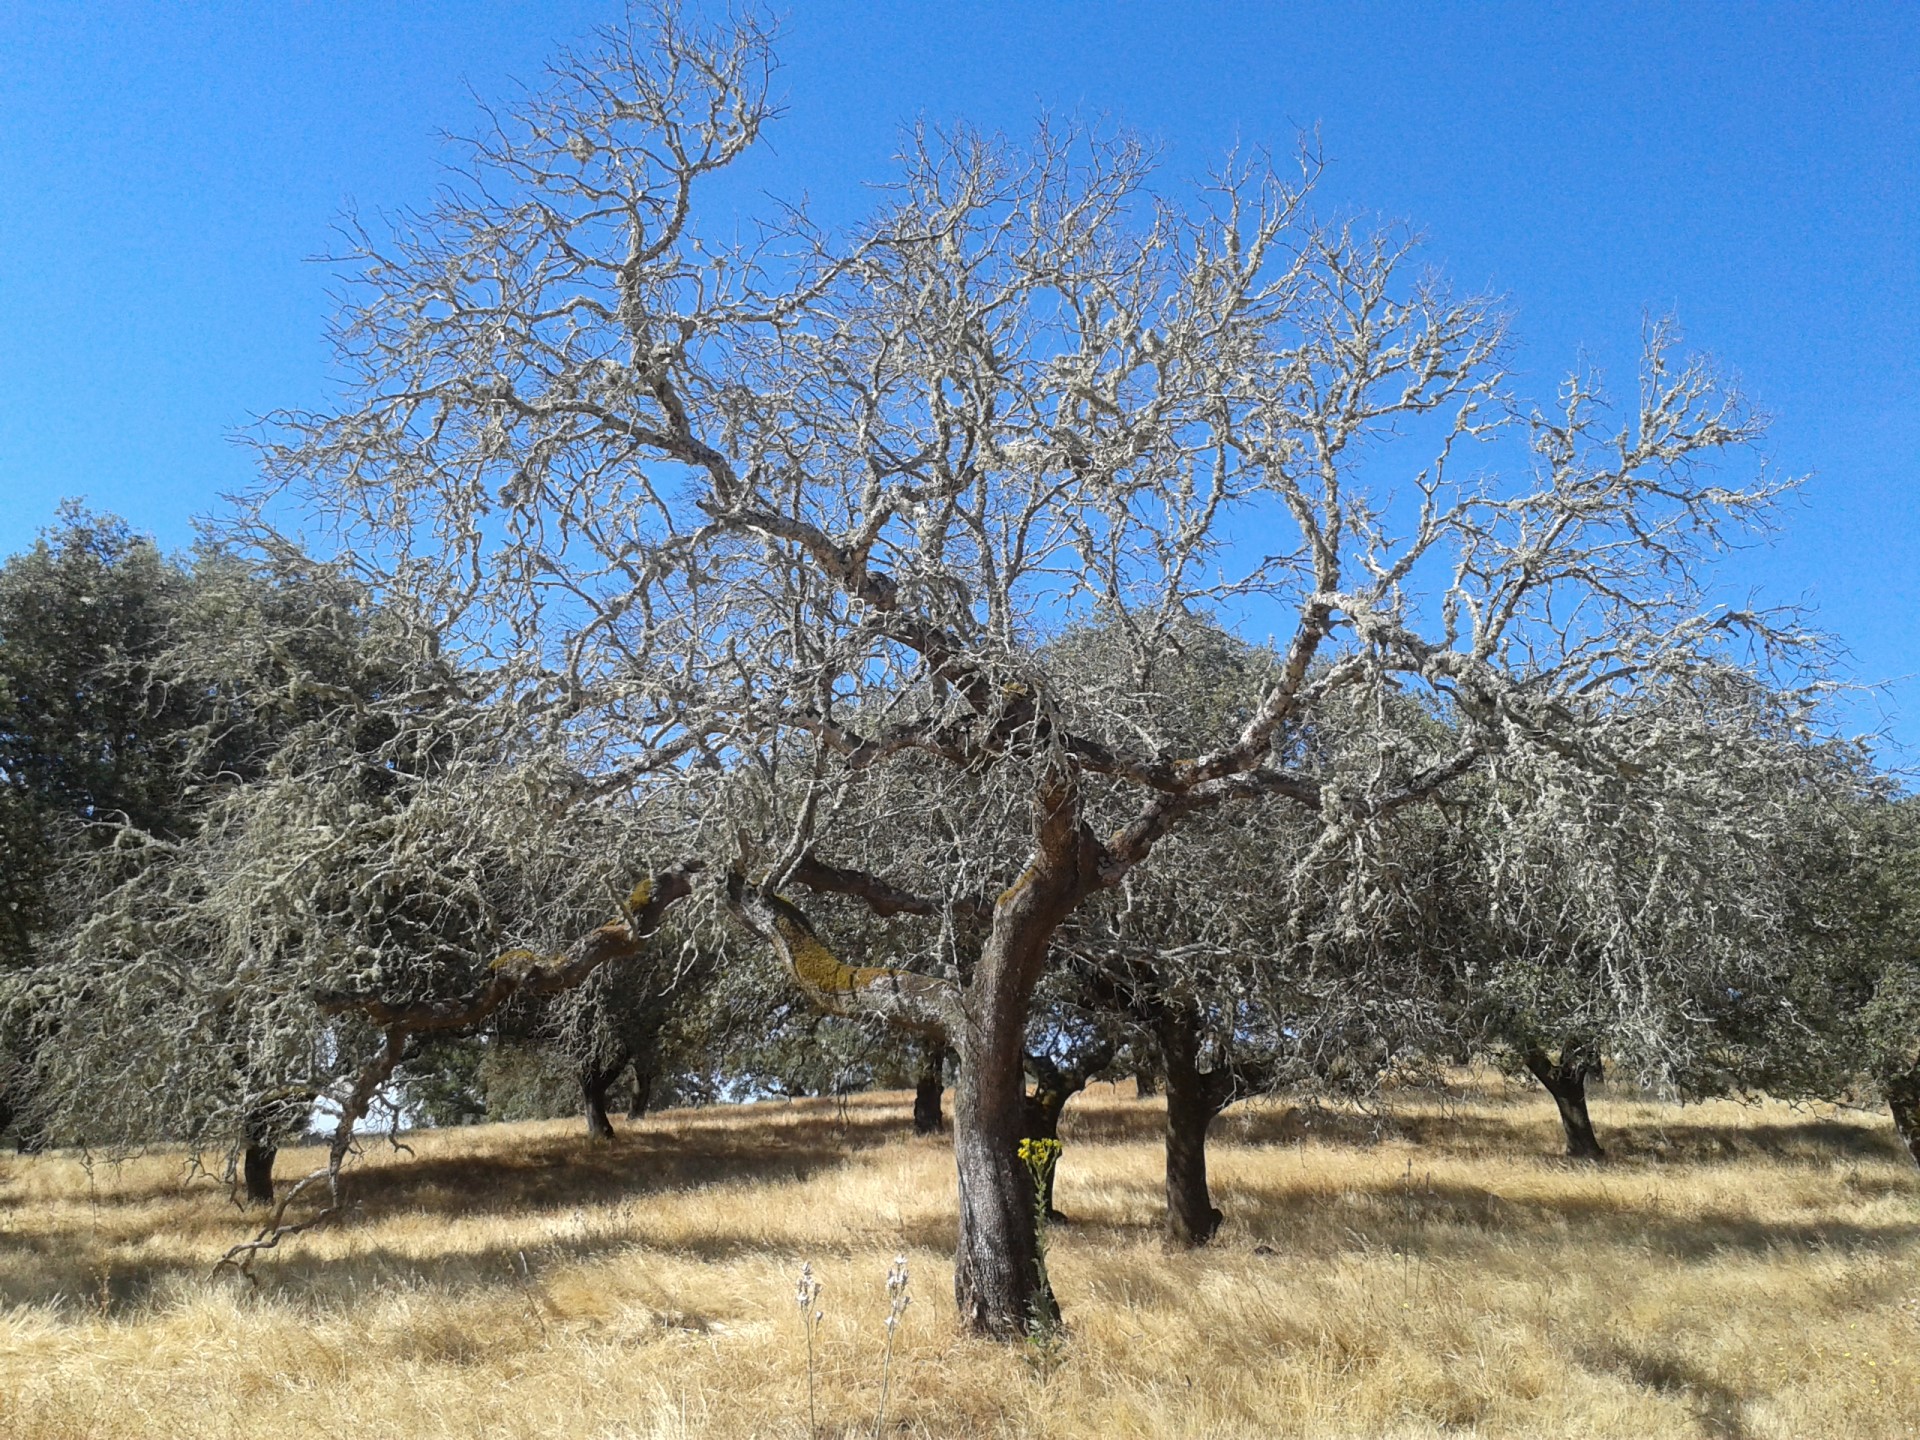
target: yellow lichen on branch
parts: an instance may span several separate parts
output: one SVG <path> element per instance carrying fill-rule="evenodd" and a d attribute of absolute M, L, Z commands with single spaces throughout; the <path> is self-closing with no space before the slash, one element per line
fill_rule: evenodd
<path fill-rule="evenodd" d="M 942 1035 L 950 1033 L 957 1020 L 957 996 L 950 981 L 902 968 L 847 965 L 823 942 L 803 912 L 786 899 L 748 888 L 740 876 L 730 882 L 730 902 L 735 914 L 771 946 L 801 986 L 818 1005 L 832 1012 L 873 1014 L 908 1029 Z"/>
<path fill-rule="evenodd" d="M 858 967 L 845 964 L 822 942 L 806 920 L 782 899 L 773 923 L 788 953 L 790 968 L 803 985 L 812 990 L 833 993 L 853 993 L 909 972 L 880 967 Z"/>

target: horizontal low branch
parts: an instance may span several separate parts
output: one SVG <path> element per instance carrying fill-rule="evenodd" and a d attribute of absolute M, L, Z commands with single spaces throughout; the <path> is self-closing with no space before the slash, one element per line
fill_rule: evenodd
<path fill-rule="evenodd" d="M 691 893 L 691 877 L 703 867 L 699 861 L 688 861 L 638 883 L 629 897 L 621 916 L 589 932 L 557 955 L 541 956 L 526 950 L 509 951 L 494 962 L 485 985 L 467 995 L 435 1000 L 399 1000 L 364 991 L 328 990 L 314 992 L 315 1003 L 326 1016 L 358 1014 L 382 1030 L 397 1030 L 405 1035 L 465 1029 L 487 1018 L 515 995 L 557 994 L 576 987 L 604 964 L 633 955 L 655 933 L 671 905 Z"/>
<path fill-rule="evenodd" d="M 767 944 L 814 1003 L 831 1014 L 877 1017 L 902 1028 L 944 1039 L 960 1031 L 960 997 L 957 988 L 945 979 L 899 968 L 850 966 L 841 960 L 821 939 L 804 913 L 789 901 L 750 885 L 737 872 L 728 879 L 728 904 L 736 917 Z"/>

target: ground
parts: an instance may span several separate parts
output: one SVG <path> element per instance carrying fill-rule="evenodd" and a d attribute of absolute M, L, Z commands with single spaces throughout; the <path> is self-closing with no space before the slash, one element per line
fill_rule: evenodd
<path fill-rule="evenodd" d="M 955 1192 L 948 1146 L 911 1137 L 905 1094 L 667 1112 L 594 1145 L 576 1121 L 488 1127 L 411 1136 L 412 1156 L 373 1144 L 351 1172 L 354 1218 L 261 1259 L 257 1289 L 209 1267 L 246 1227 L 222 1185 L 189 1175 L 177 1152 L 88 1169 L 73 1155 L 0 1159 L 0 1434 L 15 1440 L 499 1437 L 807 1436 L 809 1366 L 795 1284 L 804 1261 L 824 1284 L 813 1378 L 818 1436 L 873 1435 L 885 1363 L 886 1271 L 897 1254 L 908 1258 L 912 1299 L 895 1341 L 884 1427 L 887 1435 L 1087 1437 L 1920 1437 L 1920 1182 L 1879 1115 L 1724 1103 L 1681 1108 L 1603 1093 L 1594 1114 L 1615 1158 L 1599 1168 L 1561 1161 L 1551 1106 L 1534 1093 L 1484 1074 L 1389 1096 L 1374 1112 L 1270 1103 L 1233 1110 L 1218 1123 L 1212 1163 L 1226 1227 L 1205 1252 L 1169 1255 L 1159 1244 L 1159 1105 L 1100 1088 L 1069 1106 L 1049 1262 L 1069 1329 L 1053 1343 L 1007 1348 L 959 1337 L 950 1293 Z M 319 1161 L 303 1151 L 281 1155 L 282 1178 Z"/>

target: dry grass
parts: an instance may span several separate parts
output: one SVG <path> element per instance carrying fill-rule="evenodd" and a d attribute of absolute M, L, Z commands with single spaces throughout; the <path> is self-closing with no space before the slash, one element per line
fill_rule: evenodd
<path fill-rule="evenodd" d="M 71 1156 L 0 1160 L 0 1434 L 16 1440 L 128 1437 L 506 1437 L 801 1436 L 807 1432 L 804 1343 L 792 1285 L 804 1259 L 823 1280 L 821 1433 L 870 1434 L 878 1388 L 887 1264 L 898 1250 L 911 1257 L 915 1298 L 898 1338 L 888 1433 L 923 1436 L 1569 1436 L 1920 1436 L 1920 1187 L 1875 1116 L 1600 1100 L 1595 1113 L 1618 1157 L 1602 1169 L 1552 1159 L 1559 1137 L 1546 1103 L 1483 1076 L 1450 1091 L 1399 1095 L 1379 1124 L 1351 1111 L 1255 1107 L 1221 1121 L 1213 1168 L 1228 1227 L 1206 1253 L 1169 1256 L 1159 1245 L 1157 1107 L 1104 1091 L 1069 1111 L 1051 1267 L 1072 1327 L 1060 1366 L 1045 1378 L 1029 1355 L 957 1337 L 949 1287 L 955 1199 L 947 1147 L 906 1137 L 906 1099 L 895 1096 L 666 1113 L 599 1147 L 562 1122 L 421 1135 L 412 1159 L 371 1146 L 352 1183 L 364 1206 L 352 1222 L 262 1261 L 259 1293 L 206 1272 L 244 1223 L 216 1185 L 184 1181 L 180 1156 L 155 1156 L 89 1175 Z M 285 1155 L 283 1176 L 315 1157 Z"/>

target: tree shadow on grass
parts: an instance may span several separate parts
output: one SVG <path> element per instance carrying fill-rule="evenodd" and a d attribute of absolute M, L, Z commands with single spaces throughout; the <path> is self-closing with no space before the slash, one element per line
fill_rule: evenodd
<path fill-rule="evenodd" d="M 670 1113 L 625 1128 L 610 1141 L 593 1141 L 578 1133 L 538 1130 L 506 1143 L 468 1150 L 459 1131 L 421 1137 L 420 1154 L 391 1149 L 383 1137 L 366 1137 L 363 1154 L 343 1172 L 344 1225 L 358 1227 L 403 1214 L 450 1219 L 513 1215 L 531 1219 L 568 1211 L 599 1215 L 608 1207 L 662 1193 L 732 1184 L 802 1183 L 868 1149 L 907 1138 L 908 1122 L 891 1108 L 811 1102 Z M 233 1208 L 224 1188 L 169 1177 L 127 1176 L 119 1185 L 107 1169 L 95 1193 L 76 1192 L 58 1212 L 42 1211 L 32 1229 L 0 1225 L 0 1307 L 22 1304 L 110 1312 L 144 1303 L 172 1280 L 209 1273 L 213 1257 L 252 1234 L 267 1213 Z M 557 1234 L 532 1244 L 448 1254 L 431 1262 L 374 1243 L 334 1262 L 292 1242 L 286 1252 L 261 1259 L 260 1271 L 274 1273 L 276 1287 L 330 1288 L 330 1275 L 467 1276 L 475 1283 L 507 1274 L 522 1250 L 573 1259 L 634 1244 L 621 1227 L 588 1222 L 578 1235 Z M 694 1237 L 681 1249 L 713 1261 L 764 1247 L 750 1237 Z M 198 1240 L 208 1259 L 138 1253 L 142 1237 L 163 1226 L 173 1238 Z M 283 1191 L 325 1160 L 320 1150 L 284 1151 L 277 1177 Z M 289 1222 L 314 1212 L 304 1196 L 287 1215 Z M 153 1222 L 143 1226 L 141 1208 L 154 1209 Z M 47 1163 L 71 1163 L 71 1157 L 46 1157 Z"/>
<path fill-rule="evenodd" d="M 1769 1221 L 1738 1210 L 1689 1206 L 1680 1214 L 1632 1198 L 1598 1194 L 1529 1194 L 1514 1198 L 1478 1186 L 1410 1176 L 1407 1180 L 1329 1188 L 1243 1185 L 1223 1190 L 1221 1202 L 1229 1218 L 1276 1253 L 1323 1254 L 1340 1249 L 1413 1254 L 1437 1261 L 1485 1255 L 1490 1242 L 1549 1250 L 1560 1244 L 1589 1255 L 1615 1250 L 1641 1264 L 1649 1252 L 1677 1264 L 1708 1264 L 1728 1253 L 1755 1255 L 1786 1251 L 1885 1252 L 1920 1245 L 1920 1219 L 1872 1223 L 1838 1218 Z"/>
<path fill-rule="evenodd" d="M 1592 1373 L 1621 1375 L 1639 1387 L 1680 1401 L 1691 1410 L 1708 1440 L 1746 1440 L 1750 1433 L 1745 1424 L 1744 1413 L 1749 1397 L 1715 1379 L 1691 1362 L 1670 1353 L 1642 1350 L 1617 1342 L 1608 1342 L 1577 1352 L 1576 1362 Z"/>
<path fill-rule="evenodd" d="M 1436 1092 L 1407 1092 L 1427 1103 L 1396 1108 L 1390 1100 L 1367 1107 L 1309 1102 L 1258 1101 L 1233 1107 L 1217 1119 L 1211 1132 L 1214 1144 L 1261 1146 L 1319 1144 L 1367 1148 L 1389 1143 L 1409 1143 L 1439 1155 L 1478 1160 L 1531 1155 L 1560 1158 L 1565 1141 L 1558 1122 L 1544 1103 L 1446 1103 L 1455 1097 Z M 1838 1162 L 1887 1162 L 1904 1175 L 1912 1169 L 1890 1124 L 1865 1124 L 1807 1114 L 1788 1119 L 1752 1118 L 1721 1124 L 1706 1118 L 1648 1121 L 1609 1118 L 1602 1098 L 1595 1117 L 1602 1143 L 1615 1163 L 1694 1166 L 1743 1163 L 1758 1159 L 1825 1170 Z M 1165 1122 L 1159 1106 L 1105 1104 L 1065 1110 L 1061 1130 L 1068 1143 L 1149 1143 L 1159 1140 Z"/>

